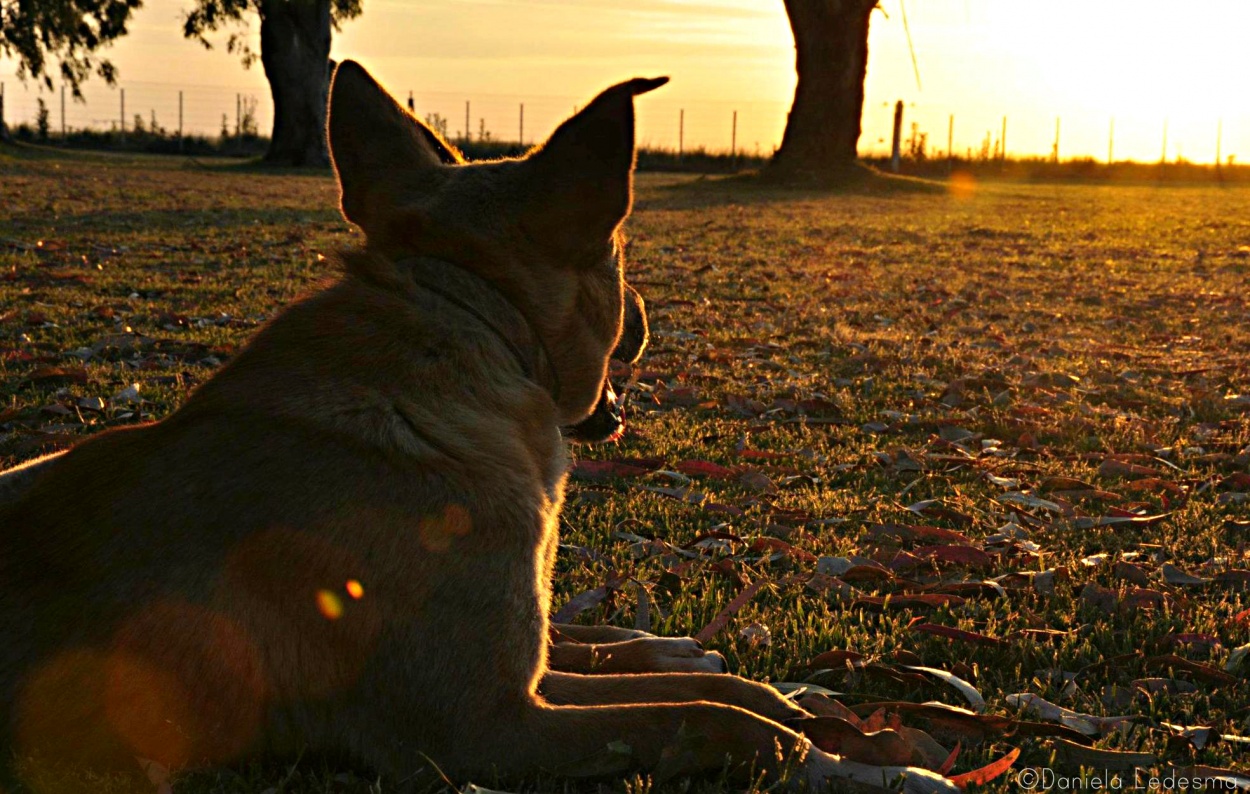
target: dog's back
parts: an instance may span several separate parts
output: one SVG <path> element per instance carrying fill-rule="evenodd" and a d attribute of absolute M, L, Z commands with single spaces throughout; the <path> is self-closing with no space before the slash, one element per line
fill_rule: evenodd
<path fill-rule="evenodd" d="M 458 705 L 448 695 L 440 646 L 460 641 L 463 615 L 499 623 L 489 632 L 503 643 L 495 654 L 484 648 L 473 680 L 527 683 L 542 650 L 533 627 L 546 609 L 546 592 L 536 592 L 546 515 L 559 506 L 535 497 L 551 492 L 563 468 L 553 418 L 542 419 L 543 394 L 521 374 L 502 345 L 437 296 L 348 276 L 342 284 L 286 311 L 170 418 L 156 425 L 110 432 L 86 441 L 31 476 L 22 496 L 0 508 L 0 635 L 10 638 L 0 654 L 11 738 L 22 746 L 96 764 L 138 754 L 180 762 L 230 758 L 258 743 L 278 752 L 319 737 L 327 749 L 341 749 L 344 736 L 315 736 L 329 727 L 308 710 L 343 707 L 401 682 L 407 704 L 396 733 L 443 738 Z M 483 577 L 519 581 L 512 604 L 496 618 L 473 607 L 473 583 Z M 185 717 L 177 738 L 161 727 L 171 712 Z M 404 659 L 405 670 L 386 669 L 389 659 Z M 546 427 L 546 450 L 533 431 Z M 518 673 L 499 676 L 511 659 Z M 439 638 L 437 643 L 413 643 L 413 637 Z M 398 619 L 404 631 L 387 630 Z"/>

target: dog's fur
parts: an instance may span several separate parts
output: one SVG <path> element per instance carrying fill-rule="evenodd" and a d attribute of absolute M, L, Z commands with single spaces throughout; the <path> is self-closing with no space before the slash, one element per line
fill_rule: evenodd
<path fill-rule="evenodd" d="M 637 79 L 608 89 L 525 159 L 465 165 L 455 150 L 397 106 L 359 65 L 347 61 L 335 72 L 328 133 L 346 216 L 366 232 L 366 250 L 345 256 L 347 274 L 339 283 L 285 311 L 167 420 L 139 428 L 107 432 L 0 479 L 0 696 L 5 744 L 20 755 L 43 754 L 59 763 L 105 764 L 142 756 L 173 767 L 308 750 L 345 756 L 395 779 L 407 779 L 433 763 L 457 780 L 548 772 L 579 777 L 638 767 L 662 775 L 737 765 L 778 775 L 783 757 L 794 757 L 801 781 L 822 786 L 831 777 L 876 782 L 902 774 L 918 789 L 935 777 L 917 770 L 861 767 L 822 752 L 780 723 L 806 714 L 767 687 L 722 674 L 723 660 L 693 642 L 606 628 L 565 627 L 549 659 L 547 614 L 567 463 L 559 427 L 576 426 L 613 407 L 606 384 L 609 357 L 621 338 L 626 305 L 640 319 L 642 306 L 624 287 L 619 227 L 631 207 L 634 97 L 665 82 Z M 581 671 L 687 671 L 633 675 L 556 673 L 548 664 Z M 627 359 L 642 346 L 626 339 Z"/>

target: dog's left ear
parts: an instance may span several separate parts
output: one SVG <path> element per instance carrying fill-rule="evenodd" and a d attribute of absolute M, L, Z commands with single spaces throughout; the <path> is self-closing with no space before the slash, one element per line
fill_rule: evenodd
<path fill-rule="evenodd" d="M 633 98 L 664 85 L 669 77 L 637 78 L 608 88 L 582 110 L 561 124 L 544 145 L 527 159 L 528 195 L 540 197 L 523 215 L 523 222 L 531 237 L 588 266 L 599 262 L 614 230 L 628 214 L 632 200 L 632 177 L 635 153 L 635 124 Z"/>
<path fill-rule="evenodd" d="M 427 126 L 403 109 L 377 81 L 358 63 L 348 60 L 338 66 L 332 78 L 328 108 L 327 137 L 332 160 L 341 190 L 341 202 L 344 216 L 368 231 L 378 224 L 377 208 L 393 206 L 398 192 L 415 189 L 435 190 L 441 179 L 444 166 L 461 164 L 463 160 L 458 151 Z"/>

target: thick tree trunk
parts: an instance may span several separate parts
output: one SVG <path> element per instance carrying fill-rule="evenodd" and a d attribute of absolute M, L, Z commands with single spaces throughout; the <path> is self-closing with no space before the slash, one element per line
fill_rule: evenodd
<path fill-rule="evenodd" d="M 271 89 L 274 111 L 272 136 L 265 162 L 278 165 L 303 166 L 329 165 L 325 137 L 325 117 L 330 65 L 329 54 L 331 39 L 331 0 L 260 0 L 261 60 Z"/>
<path fill-rule="evenodd" d="M 877 0 L 784 0 L 795 40 L 797 86 L 782 143 L 771 164 L 771 170 L 784 178 L 822 181 L 835 180 L 849 173 L 857 155 L 857 143 L 860 133 L 867 59 L 869 20 Z"/>

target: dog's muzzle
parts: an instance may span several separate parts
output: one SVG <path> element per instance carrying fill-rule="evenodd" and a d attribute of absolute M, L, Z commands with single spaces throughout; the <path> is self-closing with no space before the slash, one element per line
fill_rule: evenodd
<path fill-rule="evenodd" d="M 610 379 L 604 381 L 603 390 L 599 400 L 589 417 L 574 426 L 565 429 L 564 434 L 568 440 L 584 443 L 597 443 L 617 440 L 623 435 L 625 428 L 625 399 L 617 394 Z"/>
<path fill-rule="evenodd" d="M 624 432 L 626 408 L 629 391 L 637 377 L 638 371 L 636 364 L 645 350 L 649 339 L 649 328 L 643 299 L 632 287 L 626 286 L 624 323 L 621 336 L 611 358 L 624 366 L 614 369 L 627 374 L 615 378 L 611 375 L 605 379 L 599 400 L 589 417 L 577 424 L 562 431 L 568 440 L 585 443 L 594 443 L 618 440 Z"/>

